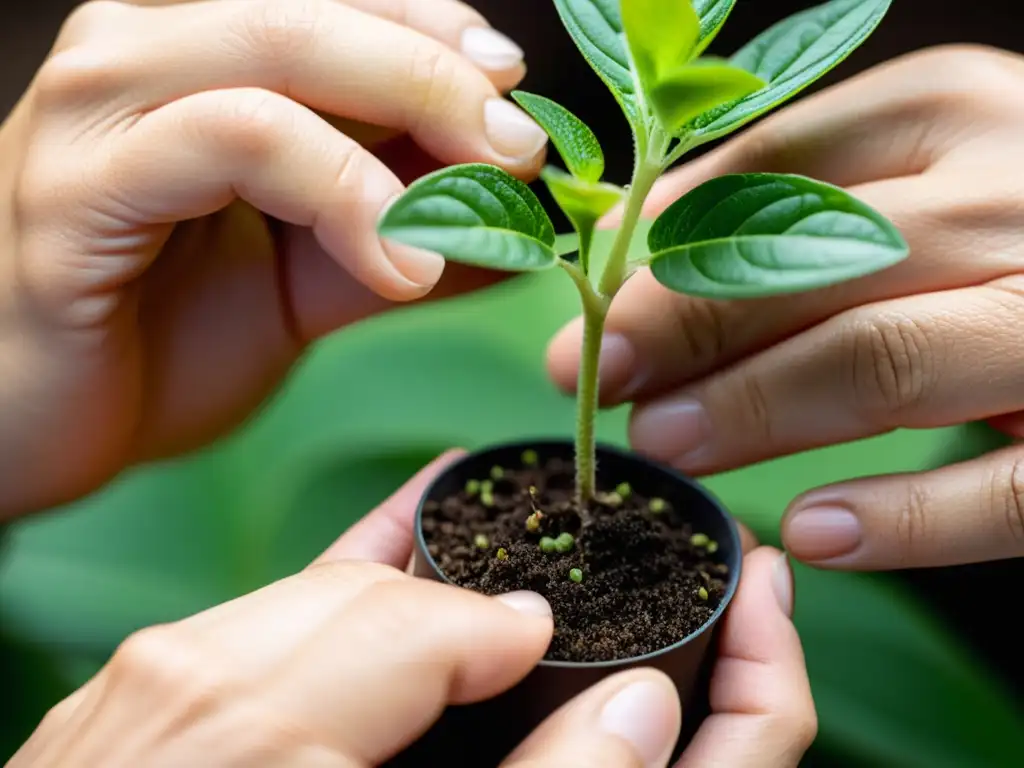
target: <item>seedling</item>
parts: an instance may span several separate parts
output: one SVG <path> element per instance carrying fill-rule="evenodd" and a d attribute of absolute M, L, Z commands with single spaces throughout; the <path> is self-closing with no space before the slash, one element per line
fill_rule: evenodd
<path fill-rule="evenodd" d="M 695 547 L 706 547 L 709 543 L 710 539 L 707 534 L 701 533 L 694 533 L 690 539 L 690 543 Z"/>
<path fill-rule="evenodd" d="M 652 498 L 648 503 L 648 510 L 655 515 L 663 513 L 667 508 L 667 504 L 662 498 Z"/>
<path fill-rule="evenodd" d="M 482 549 L 487 549 L 490 545 L 489 538 L 485 535 L 481 534 L 477 534 L 474 538 L 474 544 L 477 548 Z"/>
<path fill-rule="evenodd" d="M 569 576 L 570 580 L 576 583 L 581 583 L 583 579 L 583 572 L 578 568 L 574 568 L 569 571 Z"/>
<path fill-rule="evenodd" d="M 545 536 L 539 540 L 539 546 L 542 552 L 550 554 L 557 551 L 558 545 L 555 539 L 551 537 Z"/>
<path fill-rule="evenodd" d="M 555 550 L 560 553 L 567 553 L 573 548 L 575 540 L 573 536 L 567 532 L 562 532 L 555 540 Z"/>
<path fill-rule="evenodd" d="M 732 174 L 705 181 L 671 205 L 649 226 L 641 222 L 642 208 L 655 182 L 673 163 L 703 144 L 728 135 L 799 93 L 843 60 L 873 32 L 893 0 L 832 0 L 779 22 L 727 59 L 702 55 L 727 20 L 736 0 L 553 0 L 564 25 L 591 66 L 611 91 L 634 135 L 634 168 L 628 185 L 621 187 L 602 180 L 606 160 L 597 138 L 577 116 L 548 98 L 520 91 L 511 96 L 547 131 L 566 168 L 546 167 L 540 177 L 573 226 L 576 235 L 556 237 L 552 221 L 528 186 L 492 165 L 468 164 L 445 168 L 415 181 L 383 216 L 378 229 L 386 238 L 439 253 L 453 262 L 523 272 L 559 268 L 572 280 L 580 294 L 584 324 L 577 394 L 576 487 L 581 515 L 595 494 L 595 417 L 598 405 L 598 366 L 603 330 L 611 302 L 628 278 L 640 268 L 649 268 L 656 280 L 673 291 L 718 301 L 748 299 L 819 289 L 889 267 L 908 256 L 907 244 L 888 219 L 839 188 L 801 176 L 769 173 Z M 618 205 L 622 223 L 599 249 L 595 224 Z"/>

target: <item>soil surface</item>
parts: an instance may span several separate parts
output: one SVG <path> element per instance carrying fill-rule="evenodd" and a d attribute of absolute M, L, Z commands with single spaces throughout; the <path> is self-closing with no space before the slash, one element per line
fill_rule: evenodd
<path fill-rule="evenodd" d="M 545 659 L 582 662 L 619 660 L 650 653 L 676 643 L 704 625 L 723 598 L 728 567 L 713 556 L 718 546 L 686 522 L 686 509 L 674 509 L 667 500 L 650 500 L 631 488 L 603 489 L 588 507 L 588 522 L 584 525 L 574 500 L 574 472 L 570 462 L 552 461 L 541 467 L 502 468 L 489 477 L 470 480 L 465 491 L 441 501 L 428 501 L 423 510 L 423 532 L 430 554 L 450 581 L 489 595 L 518 590 L 538 591 L 551 603 L 555 618 L 555 634 Z M 555 539 L 566 532 L 575 538 L 570 549 L 561 551 L 542 551 L 542 538 Z"/>

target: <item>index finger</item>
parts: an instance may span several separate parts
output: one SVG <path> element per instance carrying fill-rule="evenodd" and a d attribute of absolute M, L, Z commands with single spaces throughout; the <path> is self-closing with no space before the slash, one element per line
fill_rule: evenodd
<path fill-rule="evenodd" d="M 816 736 L 817 719 L 800 641 L 789 614 L 792 610 L 792 576 L 784 555 L 773 548 L 761 547 L 745 557 L 740 585 L 724 624 L 720 644 L 720 654 L 712 674 L 710 700 L 712 715 L 703 723 L 676 768 L 763 768 L 795 768 Z"/>

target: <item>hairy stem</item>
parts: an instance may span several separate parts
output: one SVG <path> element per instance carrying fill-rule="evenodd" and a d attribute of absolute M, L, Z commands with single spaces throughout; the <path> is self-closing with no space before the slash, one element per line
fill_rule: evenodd
<path fill-rule="evenodd" d="M 607 314 L 607 303 L 595 306 L 593 302 L 583 301 L 584 328 L 577 391 L 577 426 L 575 452 L 577 500 L 581 516 L 586 520 L 586 502 L 593 498 L 596 488 L 596 454 L 595 423 L 598 407 L 599 390 L 598 371 L 604 325 Z"/>
<path fill-rule="evenodd" d="M 595 423 L 598 408 L 600 355 L 605 321 L 611 300 L 621 287 L 627 276 L 629 248 L 646 198 L 661 172 L 661 157 L 657 162 L 641 161 L 637 163 L 626 200 L 622 222 L 611 247 L 605 268 L 601 276 L 599 291 L 594 291 L 589 281 L 576 281 L 581 294 L 584 320 L 584 328 L 577 387 L 576 480 L 577 499 L 581 516 L 587 520 L 586 504 L 594 496 L 596 489 L 596 456 Z"/>
<path fill-rule="evenodd" d="M 627 277 L 627 266 L 629 249 L 647 197 L 662 171 L 661 158 L 657 162 L 645 161 L 638 162 L 627 196 L 622 220 L 610 250 L 607 262 L 599 283 L 599 292 L 609 298 L 614 297 Z"/>

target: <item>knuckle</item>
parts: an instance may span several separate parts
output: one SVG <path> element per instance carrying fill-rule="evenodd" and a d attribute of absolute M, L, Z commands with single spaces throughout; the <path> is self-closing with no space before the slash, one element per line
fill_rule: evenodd
<path fill-rule="evenodd" d="M 244 3 L 240 7 L 235 26 L 235 35 L 260 58 L 279 64 L 299 60 L 309 55 L 310 46 L 314 43 L 322 17 L 321 3 L 314 0 L 299 0 L 292 2 L 281 0 L 264 0 L 257 2 Z"/>
<path fill-rule="evenodd" d="M 924 543 L 928 535 L 927 520 L 931 499 L 926 487 L 916 482 L 910 481 L 906 487 L 906 495 L 904 502 L 895 518 L 895 539 L 899 551 L 910 559 L 910 554 Z"/>
<path fill-rule="evenodd" d="M 272 92 L 259 89 L 239 89 L 229 96 L 206 97 L 201 112 L 202 117 L 197 126 L 202 131 L 207 131 L 216 136 L 231 153 L 248 163 L 259 164 L 276 155 L 294 134 L 295 128 L 291 103 L 284 97 Z"/>
<path fill-rule="evenodd" d="M 1017 541 L 1024 541 L 1024 456 L 1014 456 L 1004 463 L 997 464 L 989 481 L 991 506 L 994 512 L 1003 520 L 1010 535 Z"/>
<path fill-rule="evenodd" d="M 702 370 L 722 361 L 727 349 L 727 339 L 726 304 L 708 300 L 691 300 L 685 299 L 672 301 L 674 326 L 674 336 L 687 365 Z"/>
<path fill-rule="evenodd" d="M 937 364 L 929 330 L 913 318 L 897 313 L 882 313 L 854 320 L 850 327 L 851 366 L 852 388 L 857 405 L 867 417 L 881 426 L 894 427 L 913 417 L 913 412 L 928 399 L 934 386 Z"/>
<path fill-rule="evenodd" d="M 128 74 L 122 62 L 113 54 L 101 47 L 89 45 L 72 47 L 56 53 L 45 61 L 38 71 L 33 88 L 33 98 L 35 107 L 45 112 L 66 109 L 85 103 L 104 99 L 124 88 Z"/>
<path fill-rule="evenodd" d="M 916 101 L 917 106 L 946 111 L 952 108 L 970 106 L 983 111 L 998 112 L 1014 104 L 1013 94 L 1020 90 L 1020 80 L 1024 72 L 1024 59 L 1019 55 L 981 44 L 946 44 L 908 55 L 896 66 L 902 66 L 907 76 L 914 79 L 924 89 Z M 915 99 L 907 101 L 907 108 L 915 107 Z"/>
<path fill-rule="evenodd" d="M 414 130 L 435 115 L 447 113 L 458 96 L 458 74 L 459 68 L 455 54 L 432 42 L 423 42 L 410 58 L 409 85 L 410 100 L 407 109 L 406 122 L 409 129 Z"/>
<path fill-rule="evenodd" d="M 167 625 L 146 628 L 135 633 L 122 643 L 110 661 L 109 674 L 115 684 L 130 685 L 159 695 L 173 691 L 175 699 L 191 712 L 208 711 L 227 699 L 234 686 L 225 671 L 225 666 L 217 661 L 206 651 L 194 643 L 186 633 Z"/>
<path fill-rule="evenodd" d="M 755 374 L 741 373 L 739 378 L 740 396 L 745 416 L 743 428 L 750 438 L 758 440 L 765 444 L 774 445 L 774 431 L 771 413 L 766 393 L 759 378 Z"/>

